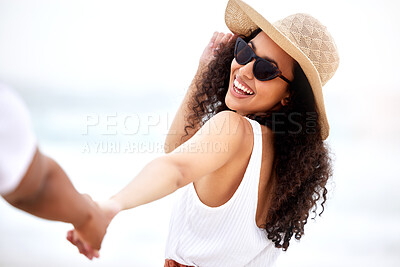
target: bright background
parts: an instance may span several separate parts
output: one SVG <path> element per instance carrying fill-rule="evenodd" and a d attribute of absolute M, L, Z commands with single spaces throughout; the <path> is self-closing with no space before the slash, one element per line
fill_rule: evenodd
<path fill-rule="evenodd" d="M 223 17 L 226 1 L 214 0 L 190 1 L 102 1 L 56 1 L 0 0 L 0 80 L 16 89 L 27 104 L 32 116 L 35 131 L 42 150 L 56 159 L 68 173 L 79 191 L 89 193 L 96 199 L 106 198 L 117 192 L 125 184 L 150 160 L 161 154 L 161 148 L 170 122 L 196 70 L 198 59 L 214 30 L 227 32 Z M 335 38 L 341 57 L 340 67 L 335 76 L 323 89 L 331 130 L 328 142 L 334 155 L 334 175 L 326 211 L 315 223 L 311 221 L 306 225 L 306 233 L 300 242 L 292 242 L 288 251 L 280 256 L 277 266 L 400 266 L 400 205 L 399 182 L 400 142 L 399 104 L 400 20 L 398 14 L 399 6 L 396 1 L 339 0 L 333 1 L 264 1 L 270 11 L 267 15 L 271 22 L 296 12 L 310 13 L 324 23 Z M 123 213 L 114 220 L 104 241 L 100 259 L 90 263 L 64 240 L 69 225 L 37 219 L 13 208 L 0 199 L 0 266 L 162 266 L 171 207 L 177 193 L 164 199 Z M 127 116 L 136 116 L 141 125 L 135 135 L 125 135 L 123 127 L 136 127 L 122 123 Z M 117 129 L 114 135 L 104 135 L 107 124 L 107 116 L 111 116 L 111 124 L 116 120 Z M 133 151 L 115 152 L 112 147 L 119 146 L 134 146 Z M 90 127 L 86 135 L 87 125 L 98 119 L 98 123 Z"/>

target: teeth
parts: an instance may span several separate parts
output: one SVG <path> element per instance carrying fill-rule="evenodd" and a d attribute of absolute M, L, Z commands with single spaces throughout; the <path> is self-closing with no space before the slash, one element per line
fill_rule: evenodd
<path fill-rule="evenodd" d="M 239 91 L 235 86 L 234 88 L 235 92 L 242 95 L 246 95 L 243 91 Z"/>
<path fill-rule="evenodd" d="M 240 83 L 239 84 L 238 80 L 235 79 L 234 82 L 235 87 L 243 91 L 243 92 L 247 92 L 246 93 L 251 95 L 254 93 L 248 89 Z M 234 91 L 238 92 L 240 91 L 236 90 Z"/>

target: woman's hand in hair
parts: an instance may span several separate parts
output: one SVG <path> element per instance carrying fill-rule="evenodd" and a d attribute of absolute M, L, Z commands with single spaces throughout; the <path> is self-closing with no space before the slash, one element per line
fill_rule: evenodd
<path fill-rule="evenodd" d="M 203 68 L 207 66 L 215 56 L 218 51 L 219 50 L 223 47 L 232 39 L 234 35 L 231 33 L 227 33 L 227 34 L 220 32 L 214 32 L 214 33 L 210 41 L 204 50 L 203 53 L 200 58 L 200 68 Z"/>

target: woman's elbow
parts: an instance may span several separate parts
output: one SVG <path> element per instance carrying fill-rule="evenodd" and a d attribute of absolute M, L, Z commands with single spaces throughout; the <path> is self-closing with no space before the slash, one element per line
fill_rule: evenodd
<path fill-rule="evenodd" d="M 164 145 L 163 149 L 164 147 L 164 153 L 167 154 L 173 151 L 170 146 L 170 143 L 166 141 L 165 141 Z"/>
<path fill-rule="evenodd" d="M 165 141 L 164 144 L 164 152 L 167 154 L 171 153 L 177 146 L 178 146 L 180 145 L 176 143 L 174 139 L 173 141 L 173 137 L 169 136 L 167 136 Z"/>
<path fill-rule="evenodd" d="M 179 161 L 172 157 L 170 157 L 174 154 L 170 154 L 165 156 L 161 159 L 162 163 L 160 164 L 165 164 L 165 172 L 171 174 L 167 176 L 173 177 L 173 182 L 177 189 L 178 189 L 188 184 L 187 178 L 188 176 L 187 172 L 185 170 L 185 166 L 182 165 Z"/>

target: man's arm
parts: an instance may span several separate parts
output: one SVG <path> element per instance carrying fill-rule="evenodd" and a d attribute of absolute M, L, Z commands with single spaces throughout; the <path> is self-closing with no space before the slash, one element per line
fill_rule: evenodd
<path fill-rule="evenodd" d="M 37 149 L 28 170 L 17 188 L 12 192 L 3 196 L 10 204 L 33 215 L 46 219 L 72 223 L 83 239 L 92 247 L 96 249 L 100 248 L 101 242 L 107 227 L 105 218 L 98 206 L 88 197 L 77 192 L 66 174 L 60 166 L 52 159 L 44 155 Z"/>

